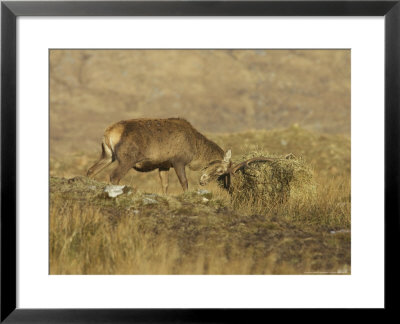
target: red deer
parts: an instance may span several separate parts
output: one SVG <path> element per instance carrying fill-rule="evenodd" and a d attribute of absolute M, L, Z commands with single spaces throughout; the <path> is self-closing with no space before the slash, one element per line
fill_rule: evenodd
<path fill-rule="evenodd" d="M 188 189 L 188 183 L 185 170 L 186 165 L 192 170 L 210 169 L 214 172 L 226 172 L 226 170 L 214 170 L 215 163 L 222 162 L 226 165 L 230 164 L 231 151 L 224 152 L 218 145 L 200 133 L 186 120 L 178 118 L 171 118 L 167 119 L 133 119 L 116 123 L 106 129 L 102 143 L 102 151 L 100 159 L 87 171 L 87 176 L 92 177 L 116 160 L 119 164 L 110 175 L 110 182 L 117 185 L 122 177 L 132 168 L 141 172 L 146 172 L 158 169 L 163 192 L 167 194 L 168 184 L 168 173 L 170 168 L 174 168 L 184 192 Z"/>

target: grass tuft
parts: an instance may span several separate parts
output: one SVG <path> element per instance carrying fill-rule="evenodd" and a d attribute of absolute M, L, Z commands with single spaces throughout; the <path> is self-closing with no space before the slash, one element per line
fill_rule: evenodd
<path fill-rule="evenodd" d="M 313 180 L 313 173 L 311 167 L 301 158 L 287 158 L 283 156 L 272 155 L 267 152 L 261 150 L 257 150 L 250 153 L 243 155 L 241 159 L 236 162 L 241 162 L 252 158 L 261 156 L 273 158 L 273 161 L 261 162 L 256 162 L 252 163 L 247 167 L 237 172 L 232 178 L 231 190 L 233 206 L 238 207 L 244 203 L 249 206 L 252 211 L 266 210 L 278 204 L 287 203 L 290 198 L 295 199 L 308 199 L 315 191 L 315 184 Z"/>

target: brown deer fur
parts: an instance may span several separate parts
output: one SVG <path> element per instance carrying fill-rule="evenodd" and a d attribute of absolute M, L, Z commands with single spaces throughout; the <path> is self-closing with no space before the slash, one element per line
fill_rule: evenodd
<path fill-rule="evenodd" d="M 119 122 L 106 129 L 102 143 L 102 153 L 100 159 L 88 170 L 87 175 L 92 177 L 117 159 L 119 165 L 111 174 L 110 179 L 111 183 L 118 184 L 122 177 L 132 168 L 141 172 L 146 172 L 158 169 L 160 178 L 164 193 L 166 193 L 168 185 L 168 172 L 170 168 L 174 168 L 184 191 L 188 189 L 188 184 L 185 172 L 186 165 L 192 170 L 199 170 L 207 165 L 212 161 L 224 159 L 224 151 L 216 144 L 194 129 L 190 123 L 183 119 L 177 118 L 168 119 L 135 119 Z"/>

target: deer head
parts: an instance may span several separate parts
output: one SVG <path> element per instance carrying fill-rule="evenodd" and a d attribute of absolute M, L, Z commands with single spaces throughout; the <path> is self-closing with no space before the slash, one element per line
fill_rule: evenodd
<path fill-rule="evenodd" d="M 283 158 L 265 157 L 261 156 L 252 158 L 232 166 L 231 157 L 231 150 L 228 150 L 225 154 L 224 159 L 221 161 L 219 160 L 211 162 L 208 166 L 203 169 L 203 173 L 200 179 L 200 185 L 205 185 L 211 180 L 218 179 L 222 179 L 224 182 L 224 187 L 227 189 L 230 189 L 231 177 L 238 171 L 242 169 L 250 167 L 250 163 L 263 162 L 274 162 Z M 286 155 L 283 159 L 293 159 L 296 157 L 291 153 Z"/>
<path fill-rule="evenodd" d="M 202 170 L 202 174 L 200 178 L 200 185 L 204 186 L 212 180 L 215 180 L 222 175 L 227 173 L 232 164 L 231 159 L 231 151 L 230 149 L 226 151 L 224 156 L 222 160 L 216 160 L 211 162 Z"/>

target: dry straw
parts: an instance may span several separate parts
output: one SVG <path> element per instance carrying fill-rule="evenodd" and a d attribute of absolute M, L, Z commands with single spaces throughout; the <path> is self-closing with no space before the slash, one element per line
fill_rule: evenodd
<path fill-rule="evenodd" d="M 242 169 L 236 173 L 231 180 L 231 192 L 233 205 L 237 207 L 242 206 L 243 204 L 256 206 L 260 208 L 266 208 L 274 206 L 278 204 L 286 203 L 290 200 L 297 199 L 309 199 L 315 192 L 315 184 L 313 178 L 313 172 L 311 168 L 302 158 L 291 155 L 285 156 L 272 155 L 267 152 L 260 150 L 256 150 L 242 156 L 238 163 L 259 156 L 270 157 L 273 161 L 260 161 L 251 163 L 248 167 Z"/>

